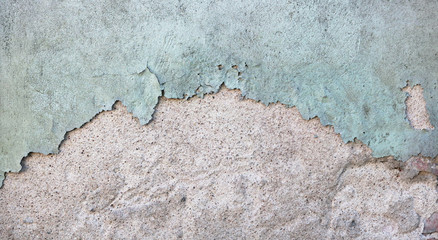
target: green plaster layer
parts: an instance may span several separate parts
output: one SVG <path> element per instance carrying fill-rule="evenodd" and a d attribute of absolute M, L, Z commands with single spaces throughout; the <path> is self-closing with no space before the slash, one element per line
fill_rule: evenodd
<path fill-rule="evenodd" d="M 0 2 L 0 148 L 0 172 L 20 171 L 20 160 L 30 152 L 55 153 L 66 132 L 82 125 L 102 110 L 110 109 L 115 100 L 121 100 L 145 125 L 150 119 L 161 92 L 168 98 L 184 98 L 218 91 L 223 82 L 227 87 L 240 89 L 245 97 L 262 101 L 266 104 L 280 102 L 289 106 L 297 106 L 306 120 L 318 116 L 323 124 L 332 124 L 346 142 L 356 138 L 371 146 L 375 157 L 392 155 L 403 161 L 413 155 L 437 156 L 438 152 L 438 130 L 416 130 L 409 126 L 405 112 L 406 94 L 401 90 L 407 83 L 422 85 L 432 125 L 438 128 L 438 2 L 429 0 L 409 1 L 356 0 L 312 1 L 167 1 L 160 0 L 138 1 L 18 1 L 6 0 Z"/>

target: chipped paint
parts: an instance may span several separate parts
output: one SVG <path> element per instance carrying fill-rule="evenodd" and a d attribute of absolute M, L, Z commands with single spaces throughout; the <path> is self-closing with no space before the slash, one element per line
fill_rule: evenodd
<path fill-rule="evenodd" d="M 423 92 L 423 88 L 419 85 L 411 87 L 409 85 L 402 89 L 405 92 L 409 94 L 406 100 L 406 111 L 407 117 L 412 127 L 416 129 L 425 130 L 433 130 L 434 126 L 430 122 L 428 113 L 426 107 L 426 103 L 424 99 Z"/>
<path fill-rule="evenodd" d="M 305 120 L 318 116 L 324 125 L 333 125 L 345 142 L 358 139 L 370 146 L 375 157 L 392 155 L 401 161 L 418 154 L 431 157 L 438 155 L 438 130 L 416 130 L 410 126 L 405 114 L 405 93 L 401 90 L 408 79 L 413 85 L 421 84 L 431 125 L 438 126 L 438 78 L 437 41 L 438 1 L 332 1 L 328 3 L 301 1 L 277 1 L 271 4 L 260 1 L 208 1 L 200 3 L 149 0 L 113 2 L 103 1 L 19 1 L 1 1 L 0 6 L 0 110 L 2 114 L 0 122 L 0 172 L 20 171 L 20 160 L 30 152 L 55 153 L 66 132 L 80 126 L 99 112 L 110 108 L 114 101 L 120 100 L 144 123 L 148 122 L 162 90 L 167 98 L 184 98 L 218 91 L 223 82 L 227 87 L 240 89 L 245 97 L 258 100 L 266 104 L 277 102 L 298 107 Z"/>

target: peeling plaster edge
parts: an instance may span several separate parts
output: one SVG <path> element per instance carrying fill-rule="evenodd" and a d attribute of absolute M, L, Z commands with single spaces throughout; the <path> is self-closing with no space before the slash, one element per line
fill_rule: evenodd
<path fill-rule="evenodd" d="M 271 103 L 264 103 L 263 101 L 247 97 L 243 94 L 242 90 L 237 87 L 231 87 L 227 86 L 226 82 L 222 82 L 216 90 L 200 94 L 194 94 L 190 96 L 186 96 L 179 98 L 169 98 L 165 97 L 165 91 L 164 84 L 160 83 L 161 93 L 158 97 L 158 101 L 153 107 L 153 113 L 146 119 L 142 120 L 131 111 L 128 108 L 128 112 L 132 114 L 134 118 L 138 121 L 141 126 L 146 125 L 153 121 L 156 109 L 162 98 L 180 100 L 184 101 L 196 97 L 202 98 L 206 95 L 210 95 L 215 94 L 224 89 L 240 91 L 241 100 L 248 101 L 252 101 L 256 103 L 262 104 L 266 107 L 268 107 L 272 104 L 280 104 L 288 108 L 295 108 L 299 111 L 298 107 L 294 105 L 292 106 L 282 103 L 279 101 Z M 47 153 L 42 153 L 38 151 L 29 151 L 20 161 L 20 170 L 16 171 L 11 170 L 6 172 L 0 173 L 0 190 L 3 186 L 3 183 L 6 177 L 7 173 L 18 173 L 22 171 L 23 165 L 23 161 L 33 153 L 40 153 L 49 156 L 53 154 L 58 154 L 66 140 L 68 140 L 68 135 L 72 132 L 85 126 L 97 118 L 100 113 L 114 110 L 116 102 L 121 102 L 123 105 L 123 100 L 119 98 L 116 98 L 110 108 L 103 108 L 99 111 L 87 121 L 80 126 L 72 128 L 71 130 L 67 130 L 62 141 L 58 145 L 55 151 Z M 375 156 L 373 149 L 356 137 L 352 140 L 344 141 L 341 133 L 336 130 L 335 126 L 331 124 L 324 124 L 318 116 L 307 119 L 303 118 L 300 112 L 301 118 L 305 121 L 311 121 L 315 119 L 324 127 L 327 127 L 343 140 L 344 144 L 351 144 L 358 143 L 367 146 L 371 151 L 372 155 L 372 159 L 390 159 L 405 164 L 408 159 L 419 157 L 431 159 L 438 158 L 438 154 L 435 156 L 424 156 L 420 153 L 411 156 L 407 159 L 401 161 L 397 159 L 392 155 L 380 156 Z M 146 69 L 137 74 L 141 74 L 147 70 L 159 81 L 158 77 L 147 65 Z M 198 88 L 204 86 L 199 84 Z M 369 158 L 366 162 L 370 162 Z M 143 124 L 140 122 L 146 122 Z"/>

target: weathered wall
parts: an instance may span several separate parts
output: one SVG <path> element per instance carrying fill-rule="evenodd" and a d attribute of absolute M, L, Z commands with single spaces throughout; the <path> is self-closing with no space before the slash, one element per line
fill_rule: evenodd
<path fill-rule="evenodd" d="M 384 1 L 378 0 L 334 1 L 188 1 L 154 0 L 110 1 L 18 1 L 0 0 L 0 183 L 7 172 L 8 178 L 0 192 L 0 238 L 191 238 L 416 239 L 437 237 L 438 219 L 437 193 L 438 113 L 438 1 Z M 222 86 L 240 91 L 223 90 L 202 100 L 197 98 L 218 91 Z M 117 100 L 121 101 L 113 111 L 103 112 L 88 123 L 99 112 L 110 109 Z"/>
<path fill-rule="evenodd" d="M 30 152 L 56 153 L 65 133 L 80 126 L 102 110 L 109 109 L 115 100 L 120 100 L 144 123 L 148 122 L 162 90 L 165 97 L 182 98 L 217 91 L 223 82 L 227 87 L 241 89 L 244 96 L 261 101 L 266 104 L 279 101 L 289 106 L 297 106 L 304 118 L 308 119 L 318 116 L 324 125 L 333 125 L 345 142 L 358 139 L 370 146 L 375 157 L 393 156 L 398 160 L 406 160 L 418 154 L 434 158 L 438 153 L 438 130 L 414 130 L 406 119 L 404 102 L 407 95 L 401 91 L 408 81 L 413 85 L 422 84 L 432 126 L 438 125 L 438 24 L 438 2 L 429 0 L 409 1 L 362 0 L 358 1 L 274 1 L 177 1 L 150 0 L 116 1 L 0 1 L 0 111 L 3 115 L 0 119 L 0 171 L 20 171 L 20 160 Z"/>
<path fill-rule="evenodd" d="M 31 154 L 23 163 L 23 172 L 8 174 L 0 195 L 0 228 L 3 238 L 29 239 L 205 239 L 424 239 L 434 235 L 423 235 L 424 224 L 434 211 L 438 211 L 437 178 L 425 167 L 420 174 L 415 161 L 407 165 L 389 158 L 373 159 L 369 148 L 360 143 L 344 143 L 331 127 L 323 127 L 318 119 L 303 120 L 296 108 L 288 108 L 280 104 L 266 106 L 251 100 L 241 100 L 240 92 L 223 89 L 219 93 L 186 101 L 161 98 L 152 122 L 143 126 L 118 102 L 114 110 L 101 113 L 80 129 L 70 132 L 56 155 Z M 437 224 L 430 228 L 436 230 Z"/>

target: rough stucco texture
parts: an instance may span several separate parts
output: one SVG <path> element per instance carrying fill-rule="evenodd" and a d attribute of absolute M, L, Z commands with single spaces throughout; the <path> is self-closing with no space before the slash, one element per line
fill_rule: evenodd
<path fill-rule="evenodd" d="M 417 130 L 411 127 L 406 118 L 404 103 L 407 95 L 401 89 L 409 82 L 422 85 L 431 124 L 438 127 L 438 24 L 438 2 L 425 0 L 413 1 L 274 1 L 156 1 L 7 1 L 0 1 L 0 111 L 2 115 L 0 119 L 0 172 L 20 171 L 20 160 L 30 152 L 55 153 L 66 131 L 79 127 L 100 111 L 110 108 L 115 100 L 120 100 L 144 123 L 148 122 L 162 90 L 167 98 L 182 98 L 217 91 L 224 82 L 228 88 L 240 88 L 245 97 L 262 101 L 266 104 L 279 101 L 289 106 L 297 106 L 304 118 L 309 119 L 318 116 L 324 125 L 333 125 L 345 142 L 358 139 L 370 146 L 375 157 L 392 155 L 399 160 L 405 160 L 414 155 L 434 157 L 438 152 L 438 130 Z"/>
<path fill-rule="evenodd" d="M 143 126 L 119 103 L 115 105 L 115 110 L 102 113 L 81 128 L 69 133 L 56 155 L 31 154 L 23 163 L 23 171 L 17 174 L 9 173 L 0 192 L 0 231 L 3 239 L 261 239 L 427 239 L 422 233 L 426 221 L 438 208 L 437 177 L 431 174 L 406 171 L 402 163 L 389 158 L 377 159 L 371 158 L 371 149 L 360 143 L 343 143 L 341 137 L 333 131 L 333 127 L 323 127 L 318 119 L 303 120 L 296 108 L 288 108 L 280 104 L 274 104 L 268 107 L 251 100 L 242 101 L 238 91 L 224 90 L 201 99 L 196 97 L 186 101 L 161 98 L 152 122 Z M 433 237 L 437 229 L 432 225 L 427 236 Z"/>

